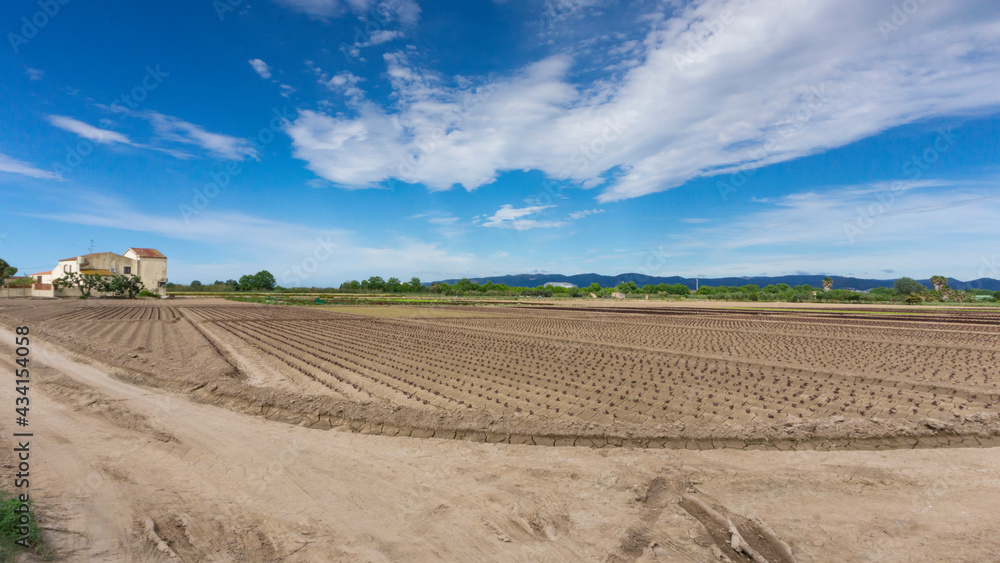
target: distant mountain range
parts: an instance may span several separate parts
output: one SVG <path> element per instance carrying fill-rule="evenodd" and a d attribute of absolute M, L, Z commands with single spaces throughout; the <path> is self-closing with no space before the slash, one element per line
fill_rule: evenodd
<path fill-rule="evenodd" d="M 698 286 L 738 286 L 753 284 L 763 287 L 768 285 L 784 283 L 793 286 L 805 284 L 815 287 L 822 287 L 823 275 L 790 275 L 782 276 L 703 278 L 698 279 L 675 276 L 662 277 L 633 273 L 626 273 L 613 276 L 608 276 L 590 273 L 569 276 L 558 274 L 526 274 L 469 278 L 472 282 L 481 283 L 491 282 L 516 287 L 536 287 L 551 282 L 570 283 L 579 287 L 586 287 L 596 282 L 603 287 L 613 287 L 625 282 L 633 281 L 640 286 L 651 284 L 683 284 L 692 289 Z M 881 287 L 892 287 L 897 278 L 886 280 L 835 276 L 831 276 L 834 289 L 851 289 L 860 291 Z M 981 289 L 996 291 L 1000 290 L 1000 280 L 987 278 L 965 281 L 949 278 L 949 286 L 954 290 Z M 917 280 L 929 288 L 931 287 L 929 280 Z M 445 283 L 454 284 L 458 279 L 441 280 Z"/>

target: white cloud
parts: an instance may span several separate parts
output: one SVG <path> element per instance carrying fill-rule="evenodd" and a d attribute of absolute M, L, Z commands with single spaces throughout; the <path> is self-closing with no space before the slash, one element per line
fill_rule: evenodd
<path fill-rule="evenodd" d="M 313 171 L 343 187 L 371 187 L 392 177 L 438 190 L 460 185 L 470 190 L 493 182 L 502 171 L 533 169 L 589 187 L 603 185 L 599 201 L 621 200 L 669 189 L 697 177 L 721 176 L 829 150 L 904 124 L 933 117 L 989 113 L 1000 104 L 1000 91 L 992 86 L 1000 72 L 1000 14 L 967 3 L 923 3 L 902 27 L 885 38 L 877 25 L 893 13 L 882 4 L 818 0 L 804 4 L 796 0 L 704 0 L 673 11 L 672 17 L 646 20 L 651 27 L 622 76 L 581 86 L 572 82 L 572 58 L 556 55 L 500 79 L 479 79 L 480 95 L 410 63 L 402 53 L 387 53 L 385 60 L 395 96 L 391 108 L 370 103 L 354 109 L 354 115 L 328 115 L 304 110 L 290 130 L 296 155 Z M 573 11 L 576 2 L 554 2 L 554 9 Z"/>
<path fill-rule="evenodd" d="M 350 45 L 342 44 L 340 48 L 345 54 L 355 58 L 361 57 L 362 49 L 379 45 L 401 38 L 406 35 L 400 30 L 377 29 L 369 34 L 364 32 L 360 32 L 356 35 L 354 43 Z"/>
<path fill-rule="evenodd" d="M 573 212 L 569 214 L 570 218 L 574 220 L 581 219 L 590 215 L 595 214 L 603 213 L 606 211 L 603 209 L 592 209 L 590 210 L 584 210 L 577 212 Z"/>
<path fill-rule="evenodd" d="M 320 82 L 332 91 L 340 92 L 349 97 L 358 100 L 364 97 L 364 92 L 357 85 L 365 79 L 348 71 L 344 71 L 332 76 L 329 80 L 325 80 L 325 75 L 322 75 Z"/>
<path fill-rule="evenodd" d="M 682 218 L 681 221 L 687 224 L 699 224 L 706 223 L 710 221 L 710 219 L 704 218 Z"/>
<path fill-rule="evenodd" d="M 463 222 L 457 217 L 452 215 L 446 211 L 441 211 L 433 210 L 406 217 L 410 220 L 415 219 L 424 219 L 429 224 L 432 231 L 447 239 L 456 239 L 465 235 L 468 231 L 469 224 Z"/>
<path fill-rule="evenodd" d="M 128 137 L 118 132 L 98 128 L 78 120 L 69 117 L 56 115 L 49 115 L 45 117 L 51 124 L 57 127 L 73 133 L 79 136 L 101 144 L 105 144 L 120 143 L 130 145 L 135 145 Z"/>
<path fill-rule="evenodd" d="M 208 151 L 215 156 L 231 160 L 242 160 L 247 157 L 257 158 L 257 151 L 248 140 L 217 133 L 210 132 L 199 126 L 174 117 L 155 112 L 147 112 L 141 115 L 150 121 L 160 138 L 170 141 L 198 146 Z"/>
<path fill-rule="evenodd" d="M 447 190 L 457 183 L 470 190 L 496 181 L 498 161 L 518 162 L 517 169 L 544 167 L 549 151 L 537 129 L 539 123 L 554 119 L 563 112 L 561 106 L 575 98 L 574 89 L 554 78 L 565 74 L 570 60 L 558 56 L 532 66 L 503 83 L 484 85 L 477 89 L 442 88 L 440 76 L 411 66 L 403 53 L 390 53 L 385 56 L 389 75 L 403 107 L 400 113 L 390 113 L 372 102 L 357 105 L 357 117 L 335 117 L 305 109 L 288 129 L 293 141 L 295 157 L 305 160 L 309 169 L 345 188 L 372 187 L 392 177 L 410 183 L 423 183 L 433 190 Z"/>
<path fill-rule="evenodd" d="M 262 60 L 258 58 L 255 58 L 248 61 L 252 68 L 256 72 L 264 79 L 270 79 L 272 76 L 270 67 Z"/>
<path fill-rule="evenodd" d="M 565 25 L 568 20 L 578 18 L 590 12 L 597 10 L 607 3 L 606 0 L 545 0 L 543 11 L 548 28 L 553 30 Z"/>
<path fill-rule="evenodd" d="M 0 173 L 5 173 L 18 174 L 40 179 L 61 179 L 60 175 L 48 171 L 42 170 L 22 161 L 13 158 L 0 152 Z"/>
<path fill-rule="evenodd" d="M 369 36 L 369 39 L 365 46 L 376 46 L 393 40 L 402 37 L 403 33 L 398 30 L 377 30 Z"/>
<path fill-rule="evenodd" d="M 537 228 L 550 228 L 563 226 L 567 223 L 556 221 L 543 221 L 532 219 L 525 219 L 522 217 L 538 213 L 553 206 L 534 206 L 523 208 L 515 208 L 509 204 L 505 204 L 493 215 L 487 218 L 486 222 L 482 223 L 482 227 L 492 227 L 517 230 L 527 230 Z"/>
<path fill-rule="evenodd" d="M 29 77 L 33 81 L 42 79 L 44 75 L 44 71 L 38 69 L 32 68 L 27 68 L 26 73 Z"/>

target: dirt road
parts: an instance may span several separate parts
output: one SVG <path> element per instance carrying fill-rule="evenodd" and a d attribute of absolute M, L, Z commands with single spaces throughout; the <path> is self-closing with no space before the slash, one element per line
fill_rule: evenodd
<path fill-rule="evenodd" d="M 788 544 L 799 561 L 997 561 L 1000 548 L 996 505 L 1000 495 L 1000 449 L 962 449 L 832 452 L 699 451 L 562 448 L 483 444 L 449 440 L 396 438 L 307 429 L 200 404 L 168 392 L 126 384 L 38 339 L 32 341 L 32 431 L 32 494 L 42 512 L 46 536 L 61 561 L 417 561 L 582 561 L 586 560 L 711 561 L 713 543 L 704 526 L 679 505 L 684 494 L 704 495 L 738 514 L 759 516 Z M 13 333 L 0 328 L 0 354 L 9 355 Z M 0 386 L 0 404 L 13 405 L 13 383 Z M 0 417 L 3 436 L 10 437 L 13 415 Z"/>

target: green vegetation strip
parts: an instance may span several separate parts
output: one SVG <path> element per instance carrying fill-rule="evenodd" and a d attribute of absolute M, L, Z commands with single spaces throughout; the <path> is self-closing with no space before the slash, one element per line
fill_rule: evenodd
<path fill-rule="evenodd" d="M 0 491 L 0 562 L 13 562 L 18 552 L 31 551 L 48 560 L 49 556 L 42 542 L 35 512 L 29 499 L 28 504 L 22 504 L 20 500 L 6 491 Z"/>

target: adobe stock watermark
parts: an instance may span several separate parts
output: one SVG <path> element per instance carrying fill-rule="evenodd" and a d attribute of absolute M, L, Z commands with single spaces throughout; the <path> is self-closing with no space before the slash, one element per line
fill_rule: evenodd
<path fill-rule="evenodd" d="M 185 222 L 190 223 L 191 218 L 197 216 L 205 210 L 213 200 L 219 197 L 230 185 L 235 178 L 244 172 L 241 162 L 231 161 L 210 174 L 210 181 L 199 188 L 194 188 L 191 202 L 179 204 L 178 209 Z M 286 106 L 280 109 L 272 108 L 272 116 L 267 125 L 246 139 L 253 147 L 258 156 L 262 153 L 264 148 L 275 140 L 278 133 L 282 132 L 287 124 L 291 122 L 295 114 Z"/>
<path fill-rule="evenodd" d="M 789 140 L 796 135 L 798 131 L 808 123 L 817 112 L 830 103 L 825 94 L 826 82 L 819 85 L 809 86 L 809 94 L 804 101 L 786 115 L 785 119 L 780 122 L 775 133 L 766 138 L 759 146 L 752 150 L 748 151 L 745 164 L 738 167 L 736 172 L 730 174 L 728 179 L 717 181 L 716 186 L 723 202 L 727 202 L 729 194 L 737 191 L 745 185 L 758 169 L 755 164 L 782 150 L 782 142 Z"/>
<path fill-rule="evenodd" d="M 649 276 L 657 276 L 663 273 L 663 268 L 668 262 L 671 255 L 667 253 L 668 247 L 662 244 L 655 247 L 651 246 L 646 249 L 646 258 L 643 264 L 637 269 L 637 273 Z"/>
<path fill-rule="evenodd" d="M 127 116 L 132 111 L 138 108 L 141 102 L 147 99 L 150 93 L 158 88 L 170 74 L 162 70 L 159 64 L 145 67 L 146 73 L 136 86 L 113 100 L 109 107 L 113 112 Z M 66 176 L 80 166 L 88 156 L 94 152 L 97 144 L 104 143 L 106 134 L 103 129 L 98 129 L 97 139 L 83 138 L 78 139 L 75 145 L 65 145 L 65 155 L 62 161 L 54 161 L 51 165 L 52 172 L 60 176 Z"/>
<path fill-rule="evenodd" d="M 254 464 L 250 467 L 244 467 L 245 475 L 241 479 L 239 490 L 232 499 L 233 503 L 224 503 L 221 509 L 228 517 L 234 521 L 239 517 L 245 515 L 238 510 L 233 510 L 234 506 L 238 508 L 246 509 L 260 504 L 262 495 L 275 483 L 285 483 L 288 479 L 288 469 L 300 465 L 299 460 L 304 451 L 304 444 L 299 436 L 298 432 L 293 432 L 290 438 L 281 441 L 282 447 L 276 451 L 267 464 Z"/>
<path fill-rule="evenodd" d="M 866 207 L 857 207 L 858 215 L 854 221 L 848 221 L 843 224 L 843 231 L 849 243 L 853 243 L 873 226 L 878 218 L 888 213 L 896 201 L 897 197 L 907 189 L 906 181 L 899 180 L 892 183 L 889 188 L 875 192 L 875 200 Z M 951 129 L 939 128 L 937 137 L 931 145 L 918 154 L 914 154 L 902 165 L 902 171 L 909 181 L 917 181 L 946 153 L 954 146 L 958 138 Z"/>
<path fill-rule="evenodd" d="M 316 240 L 316 245 L 311 253 L 307 255 L 298 263 L 291 266 L 285 270 L 281 276 L 284 286 L 289 287 L 294 287 L 305 281 L 319 269 L 320 264 L 330 259 L 339 246 L 333 239 L 332 235 L 327 235 L 325 239 L 318 237 Z"/>
<path fill-rule="evenodd" d="M 902 2 L 893 4 L 891 13 L 888 19 L 880 19 L 877 23 L 877 27 L 885 40 L 888 41 L 891 34 L 898 31 L 919 11 L 921 7 L 927 3 L 927 0 L 905 0 Z"/>
<path fill-rule="evenodd" d="M 243 4 L 244 0 L 213 0 L 212 7 L 220 21 L 223 22 L 226 16 L 230 13 L 235 12 L 237 7 Z"/>
<path fill-rule="evenodd" d="M 715 18 L 693 24 L 687 47 L 684 53 L 674 53 L 673 60 L 676 67 L 681 70 L 704 60 L 710 55 L 709 50 L 725 32 L 728 26 L 736 22 L 736 13 L 731 8 L 726 8 Z M 745 10 L 750 4 L 750 0 L 739 0 L 734 7 L 738 10 Z"/>
<path fill-rule="evenodd" d="M 978 276 L 980 278 L 990 277 L 996 279 L 1000 279 L 1000 255 L 994 253 L 992 256 L 988 257 L 984 255 L 981 259 L 982 264 L 979 269 Z"/>
<path fill-rule="evenodd" d="M 393 37 L 401 35 L 399 31 L 389 29 L 389 25 L 393 20 L 389 17 L 399 13 L 400 0 L 390 0 L 372 8 L 367 15 L 363 27 L 354 26 L 353 43 L 340 42 L 339 49 L 347 62 L 351 62 L 360 55 L 360 51 L 362 47 L 374 45 L 385 41 L 385 36 Z"/>
<path fill-rule="evenodd" d="M 36 3 L 39 9 L 30 16 L 21 17 L 21 26 L 18 34 L 13 31 L 7 33 L 7 38 L 14 53 L 18 54 L 21 48 L 34 38 L 56 17 L 61 13 L 62 7 L 68 5 L 71 0 L 40 0 Z"/>
<path fill-rule="evenodd" d="M 461 128 L 467 118 L 491 98 L 497 88 L 491 80 L 484 86 L 479 88 L 463 97 L 459 107 L 446 113 L 442 118 L 443 124 L 413 142 L 409 157 L 401 157 L 397 165 L 397 178 L 408 183 L 414 183 L 418 180 L 416 176 L 418 171 L 426 162 L 427 158 L 439 149 L 439 144 L 447 135 L 449 131 Z"/>
<path fill-rule="evenodd" d="M 624 118 L 620 115 L 605 119 L 600 132 L 588 141 L 580 143 L 569 159 L 569 166 L 563 169 L 552 179 L 547 177 L 543 182 L 541 191 L 525 200 L 534 205 L 544 206 L 551 205 L 555 199 L 560 198 L 565 187 L 564 183 L 572 177 L 574 171 L 579 171 L 592 164 L 608 150 L 610 146 L 617 142 L 638 116 L 639 112 L 631 111 Z"/>

